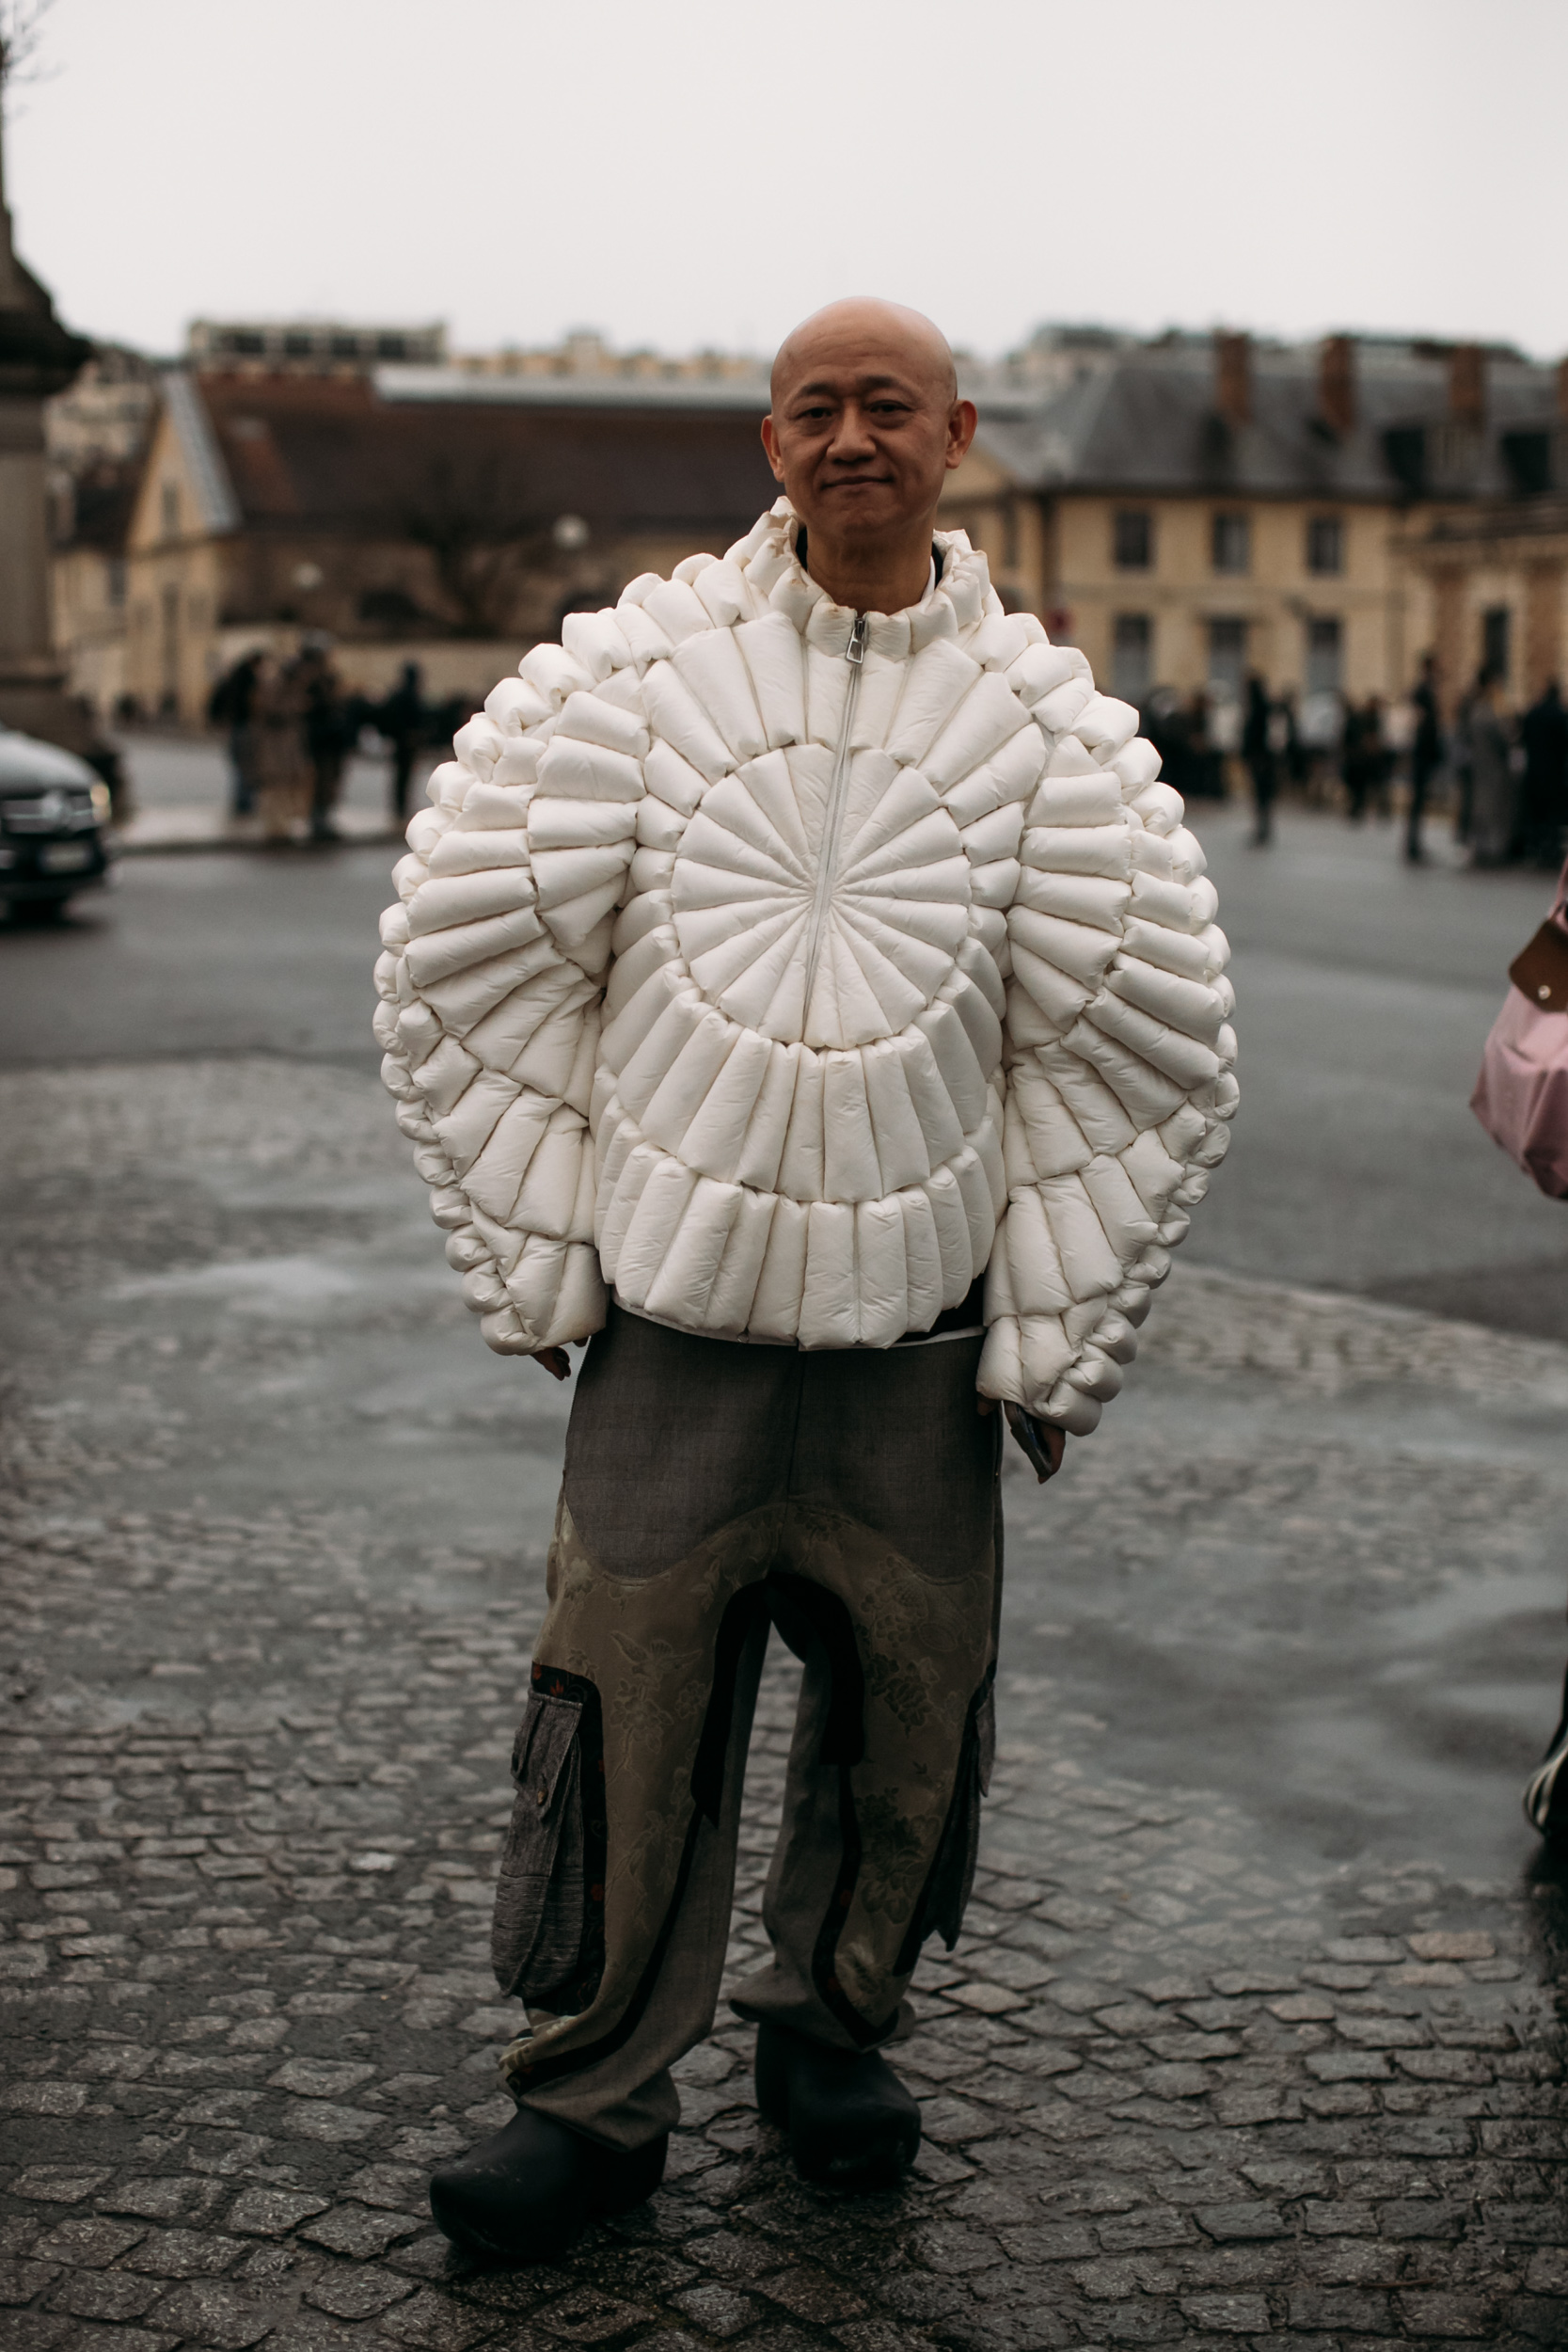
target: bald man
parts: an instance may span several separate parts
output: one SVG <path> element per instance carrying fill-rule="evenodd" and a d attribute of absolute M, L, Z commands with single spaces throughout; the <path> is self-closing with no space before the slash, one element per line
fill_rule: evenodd
<path fill-rule="evenodd" d="M 1223 1149 L 1235 1097 L 1225 951 L 1199 851 L 1130 708 L 1095 692 L 1084 657 L 1002 605 L 966 536 L 935 529 L 941 491 L 977 427 L 939 330 L 912 310 L 855 299 L 808 319 L 779 351 L 763 443 L 784 495 L 736 547 L 632 580 L 612 611 L 571 616 L 462 730 L 410 832 L 377 970 L 385 1073 L 484 1339 L 564 1378 L 583 1340 L 531 1691 L 512 1761 L 517 1795 L 499 1883 L 492 1958 L 529 2021 L 500 2062 L 519 2104 L 513 2122 L 431 2184 L 438 2225 L 470 2252 L 515 2263 L 557 2254 L 587 2219 L 627 2210 L 657 2186 L 679 2105 L 670 2068 L 711 2028 L 727 1946 L 743 1772 L 764 1649 L 773 1628 L 803 1664 L 780 1834 L 763 1899 L 771 1960 L 732 1994 L 757 2030 L 756 2096 L 806 2177 L 852 2189 L 895 2183 L 919 2147 L 920 2111 L 881 2052 L 910 2027 L 909 1982 L 927 1935 L 956 1943 L 972 1883 L 990 1755 L 1001 1565 L 998 1406 L 1042 1479 L 1117 1391 L 1154 1289 Z"/>

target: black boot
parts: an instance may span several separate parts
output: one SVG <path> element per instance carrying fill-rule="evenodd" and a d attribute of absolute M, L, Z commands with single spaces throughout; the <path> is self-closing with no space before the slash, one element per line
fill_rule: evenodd
<path fill-rule="evenodd" d="M 841 2052 L 765 2022 L 759 2026 L 755 2062 L 756 2101 L 763 2116 L 788 2133 L 793 2159 L 803 2178 L 855 2191 L 895 2185 L 913 2159 L 921 2142 L 921 2117 L 916 2101 L 879 2054 Z"/>
<path fill-rule="evenodd" d="M 662 2180 L 668 2147 L 667 2135 L 628 2153 L 613 2150 L 586 2138 L 547 2115 L 525 2106 L 500 2132 L 433 2175 L 430 2189 L 433 2215 L 441 2233 L 464 2250 L 496 2262 L 520 2264 L 555 2258 L 566 2250 L 589 2221 L 627 2211 L 651 2196 Z"/>

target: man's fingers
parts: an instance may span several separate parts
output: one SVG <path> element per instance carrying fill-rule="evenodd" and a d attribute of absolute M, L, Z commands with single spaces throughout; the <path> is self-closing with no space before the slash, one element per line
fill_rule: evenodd
<path fill-rule="evenodd" d="M 976 1412 L 982 1417 L 990 1417 L 996 1409 L 995 1400 L 976 1392 Z"/>
<path fill-rule="evenodd" d="M 566 1380 L 570 1375 L 570 1362 L 565 1348 L 553 1346 L 536 1352 L 532 1359 L 539 1363 L 558 1381 Z"/>

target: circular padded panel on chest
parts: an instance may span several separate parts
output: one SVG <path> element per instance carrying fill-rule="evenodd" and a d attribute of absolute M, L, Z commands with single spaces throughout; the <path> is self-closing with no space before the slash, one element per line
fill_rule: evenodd
<path fill-rule="evenodd" d="M 899 1031 L 930 1002 L 949 976 L 969 926 L 970 867 L 956 824 L 924 776 L 878 750 L 857 751 L 835 786 L 833 752 L 809 743 L 752 760 L 708 790 L 683 835 L 672 879 L 675 928 L 685 960 L 703 993 L 734 1021 L 770 1039 L 832 1049 L 867 1043 Z"/>

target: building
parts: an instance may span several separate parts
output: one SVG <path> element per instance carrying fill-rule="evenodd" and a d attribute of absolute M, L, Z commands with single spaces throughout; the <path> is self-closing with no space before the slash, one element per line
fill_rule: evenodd
<path fill-rule="evenodd" d="M 1481 660 L 1488 596 L 1524 614 L 1531 590 L 1479 585 L 1439 623 L 1435 579 L 1449 578 L 1481 510 L 1514 516 L 1551 479 L 1561 430 L 1559 374 L 1508 351 L 1335 336 L 1315 349 L 1261 344 L 1227 333 L 1088 351 L 1071 381 L 1040 393 L 1001 382 L 980 391 L 981 424 L 970 457 L 950 480 L 944 508 L 986 550 L 1003 594 L 1041 614 L 1052 633 L 1079 643 L 1112 691 L 1140 704 L 1159 685 L 1234 702 L 1249 671 L 1300 694 L 1398 695 L 1411 683 L 1421 652 L 1435 645 L 1450 697 Z M 1510 643 L 1544 643 L 1539 615 L 1528 631 L 1521 616 Z M 1427 523 L 1444 537 L 1418 560 L 1418 535 Z"/>
<path fill-rule="evenodd" d="M 944 491 L 943 516 L 984 547 L 1003 597 L 1081 645 L 1112 690 L 1142 705 L 1159 689 L 1210 694 L 1231 723 L 1248 672 L 1335 716 L 1340 696 L 1402 695 L 1432 646 L 1451 704 L 1490 652 L 1517 695 L 1561 665 L 1563 566 L 1551 533 L 1565 475 L 1561 375 L 1510 350 L 1335 336 L 1315 348 L 1174 334 L 1148 344 L 1103 328 L 1054 326 L 990 366 L 960 357 L 960 383 L 981 408 L 976 442 Z M 765 363 L 743 356 L 618 353 L 586 331 L 552 348 L 447 358 L 439 329 L 216 326 L 191 329 L 198 366 L 168 372 L 119 555 L 79 522 L 62 548 L 59 625 L 79 685 L 104 707 L 117 608 L 123 630 L 122 688 L 145 709 L 198 718 L 214 677 L 241 651 L 264 641 L 285 650 L 309 630 L 331 636 L 346 677 L 375 693 L 412 658 L 440 693 L 473 691 L 575 606 L 611 599 L 629 576 L 738 535 L 775 491 L 756 438 L 768 398 Z M 109 479 L 73 511 L 110 531 Z M 384 363 L 373 355 L 393 337 L 420 358 Z"/>
<path fill-rule="evenodd" d="M 774 488 L 757 435 L 767 390 L 719 376 L 641 381 L 609 373 L 567 379 L 404 366 L 364 372 L 174 372 L 164 380 L 162 406 L 141 473 L 126 540 L 126 688 L 141 708 L 198 722 L 216 676 L 239 653 L 264 643 L 286 651 L 309 631 L 330 636 L 344 681 L 372 694 L 389 686 L 404 660 L 420 660 L 432 693 L 481 692 L 569 610 L 609 602 L 638 570 L 669 567 L 697 545 L 724 545 L 747 529 Z"/>
<path fill-rule="evenodd" d="M 127 702 L 127 540 L 140 479 L 139 459 L 99 459 L 54 484 L 55 547 L 52 574 L 55 642 L 68 656 L 68 691 L 105 723 Z"/>
<path fill-rule="evenodd" d="M 187 331 L 186 364 L 192 368 L 257 373 L 366 373 L 380 365 L 397 363 L 440 365 L 446 358 L 445 327 L 438 323 L 422 326 L 365 326 L 341 321 L 309 319 L 278 322 L 193 321 Z"/>

